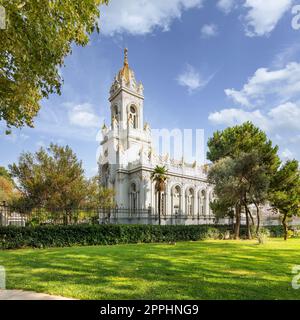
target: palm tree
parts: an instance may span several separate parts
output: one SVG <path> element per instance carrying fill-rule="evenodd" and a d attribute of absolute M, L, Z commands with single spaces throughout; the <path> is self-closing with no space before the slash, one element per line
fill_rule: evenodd
<path fill-rule="evenodd" d="M 167 170 L 165 166 L 156 166 L 154 169 L 154 170 L 151 175 L 151 180 L 155 182 L 155 189 L 158 193 L 158 207 L 159 221 L 159 225 L 161 225 L 161 198 L 162 192 L 166 191 L 165 190 L 167 177 Z"/>

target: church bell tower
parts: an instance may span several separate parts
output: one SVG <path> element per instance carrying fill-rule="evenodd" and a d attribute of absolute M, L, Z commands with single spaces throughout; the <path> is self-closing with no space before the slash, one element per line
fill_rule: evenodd
<path fill-rule="evenodd" d="M 133 70 L 129 67 L 128 56 L 128 49 L 125 49 L 123 66 L 114 78 L 110 91 L 109 99 L 111 115 L 110 118 L 111 125 L 109 127 L 103 126 L 102 131 L 103 138 L 101 143 L 102 151 L 99 161 L 100 174 L 103 185 L 108 187 L 117 189 L 118 182 L 116 183 L 122 174 L 119 173 L 128 170 L 129 163 L 135 163 L 140 160 L 141 154 L 144 150 L 148 150 L 151 146 L 151 139 L 147 124 L 144 125 L 143 115 L 144 99 L 143 93 L 144 89 L 142 83 L 136 81 Z"/>

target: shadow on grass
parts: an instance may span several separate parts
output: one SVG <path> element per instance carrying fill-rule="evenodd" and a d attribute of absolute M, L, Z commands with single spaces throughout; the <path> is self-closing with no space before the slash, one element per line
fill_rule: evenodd
<path fill-rule="evenodd" d="M 7 284 L 9 288 L 32 290 L 82 299 L 300 299 L 300 292 L 291 288 L 291 269 L 293 265 L 300 264 L 300 240 L 287 243 L 273 241 L 264 246 L 258 246 L 253 242 L 212 241 L 179 243 L 175 246 L 160 244 L 150 244 L 89 247 L 57 248 L 59 249 L 5 251 L 0 252 L 0 264 L 5 266 L 7 271 Z"/>

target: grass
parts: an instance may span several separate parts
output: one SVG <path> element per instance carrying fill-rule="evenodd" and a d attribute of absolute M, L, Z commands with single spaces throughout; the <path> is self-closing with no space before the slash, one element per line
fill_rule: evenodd
<path fill-rule="evenodd" d="M 8 289 L 19 289 L 30 290 L 80 299 L 300 299 L 300 290 L 296 290 L 291 287 L 292 274 L 291 270 L 294 265 L 300 265 L 300 239 L 291 239 L 286 242 L 280 239 L 273 239 L 264 245 L 257 245 L 255 241 L 214 241 L 182 242 L 174 246 L 166 244 L 148 244 L 84 247 L 60 248 L 39 250 L 29 249 L 0 251 L 0 264 L 6 268 Z"/>

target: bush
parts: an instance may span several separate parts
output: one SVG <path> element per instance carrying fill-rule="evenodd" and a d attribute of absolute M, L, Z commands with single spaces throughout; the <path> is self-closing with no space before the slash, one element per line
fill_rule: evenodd
<path fill-rule="evenodd" d="M 208 239 L 224 239 L 226 234 L 232 233 L 231 226 L 217 225 L 212 226 L 202 225 L 169 225 L 165 226 L 151 225 L 98 225 L 82 224 L 80 225 L 68 225 L 70 226 L 58 225 L 30 226 L 26 227 L 0 227 L 0 249 L 12 249 L 29 247 L 36 248 L 59 247 L 95 245 L 112 245 L 117 244 L 165 242 L 194 241 Z M 269 230 L 271 236 L 283 236 L 282 226 L 271 226 L 273 227 L 264 228 Z M 246 234 L 246 227 L 241 227 L 241 237 Z"/>
<path fill-rule="evenodd" d="M 188 241 L 195 241 L 203 239 L 219 239 L 221 232 L 228 230 L 228 226 L 219 226 L 215 227 L 202 225 L 192 225 L 188 226 L 180 225 L 161 226 L 153 225 L 71 225 L 67 226 L 59 225 L 46 225 L 42 226 L 14 227 L 0 227 L 0 249 L 11 249 L 29 247 L 37 248 L 58 247 L 94 245 L 107 245 L 137 243 L 165 242 Z"/>
<path fill-rule="evenodd" d="M 208 226 L 207 231 L 205 231 L 202 237 L 203 240 L 214 239 L 212 240 L 222 239 L 222 233 L 219 231 L 220 230 L 214 227 L 209 227 Z"/>
<path fill-rule="evenodd" d="M 271 234 L 269 229 L 267 228 L 260 228 L 260 229 L 257 235 L 256 236 L 257 239 L 259 244 L 265 244 L 270 236 L 270 234 Z"/>

